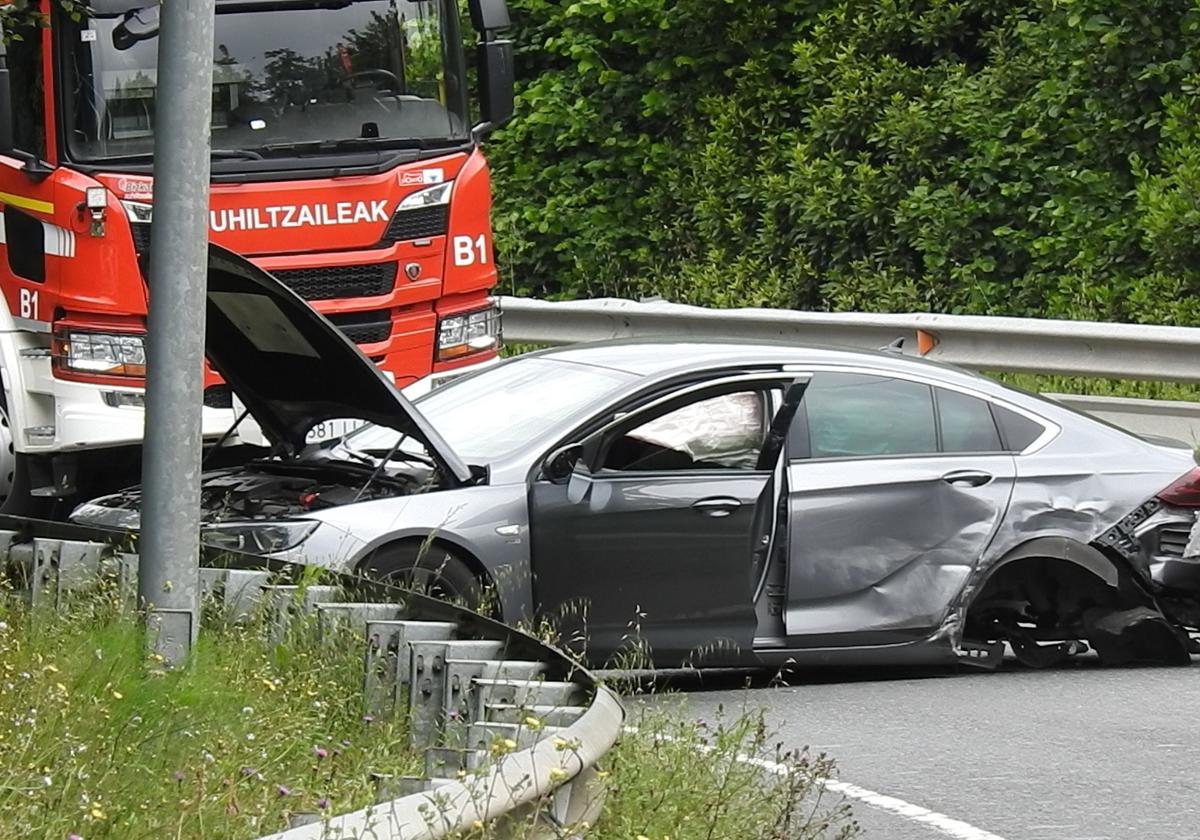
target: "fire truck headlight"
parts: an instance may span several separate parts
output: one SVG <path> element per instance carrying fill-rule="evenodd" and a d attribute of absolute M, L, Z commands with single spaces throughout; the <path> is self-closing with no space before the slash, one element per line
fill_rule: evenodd
<path fill-rule="evenodd" d="M 449 203 L 453 181 L 448 181 L 443 183 L 415 192 L 406 197 L 399 203 L 397 210 L 406 210 L 445 204 Z"/>
<path fill-rule="evenodd" d="M 146 203 L 128 200 L 122 200 L 121 203 L 130 222 L 147 224 L 151 223 L 153 206 Z"/>
<path fill-rule="evenodd" d="M 65 328 L 55 333 L 53 359 L 55 367 L 61 370 L 83 375 L 129 377 L 141 378 L 145 376 L 146 361 L 145 356 L 144 335 L 136 333 L 104 333 Z"/>
<path fill-rule="evenodd" d="M 494 304 L 486 308 L 445 317 L 440 320 L 439 325 L 437 359 L 441 361 L 459 358 L 471 354 L 498 349 L 501 342 L 501 325 L 499 308 Z"/>

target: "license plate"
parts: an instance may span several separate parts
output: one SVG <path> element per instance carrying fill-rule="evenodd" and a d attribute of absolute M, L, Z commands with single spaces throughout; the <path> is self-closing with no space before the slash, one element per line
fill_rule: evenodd
<path fill-rule="evenodd" d="M 346 418 L 338 418 L 317 423 L 308 433 L 306 439 L 307 443 L 319 443 L 341 437 L 366 424 L 365 420 Z"/>

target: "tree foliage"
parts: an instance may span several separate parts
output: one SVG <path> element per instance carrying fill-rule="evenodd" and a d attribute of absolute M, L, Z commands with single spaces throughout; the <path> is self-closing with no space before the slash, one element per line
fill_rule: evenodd
<path fill-rule="evenodd" d="M 730 0 L 510 0 L 517 30 L 518 117 L 489 147 L 495 169 L 497 244 L 509 280 L 521 291 L 552 295 L 653 294 L 704 304 L 883 310 L 927 310 L 1197 324 L 1200 320 L 1200 7 L 1197 0 L 781 0 L 767 4 Z"/>

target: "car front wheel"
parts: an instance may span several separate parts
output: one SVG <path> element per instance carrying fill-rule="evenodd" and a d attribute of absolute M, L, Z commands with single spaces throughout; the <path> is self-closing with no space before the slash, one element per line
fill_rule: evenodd
<path fill-rule="evenodd" d="M 440 599 L 476 611 L 481 611 L 485 601 L 484 585 L 466 562 L 441 545 L 422 542 L 386 546 L 376 551 L 363 567 L 365 573 L 370 577 Z"/>

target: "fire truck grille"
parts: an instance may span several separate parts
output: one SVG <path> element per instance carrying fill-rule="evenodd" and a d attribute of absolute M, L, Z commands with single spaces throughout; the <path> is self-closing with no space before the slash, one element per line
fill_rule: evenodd
<path fill-rule="evenodd" d="M 447 233 L 449 208 L 445 204 L 428 207 L 402 210 L 395 212 L 382 239 L 387 243 L 440 236 Z"/>
<path fill-rule="evenodd" d="M 377 264 L 277 270 L 272 273 L 281 282 L 306 300 L 324 300 L 376 296 L 390 293 L 394 288 L 397 272 L 397 263 L 381 263 Z"/>
<path fill-rule="evenodd" d="M 357 344 L 369 344 L 381 342 L 387 340 L 391 333 L 391 322 L 389 312 L 384 310 L 356 313 L 332 314 L 327 316 L 332 323 L 336 326 L 351 340 Z"/>
<path fill-rule="evenodd" d="M 132 235 L 134 246 L 136 251 L 140 256 L 149 252 L 151 237 L 151 225 L 147 223 L 131 223 Z"/>
<path fill-rule="evenodd" d="M 203 397 L 203 404 L 208 407 L 213 408 L 232 408 L 232 391 L 228 385 L 216 385 L 205 389 Z"/>

